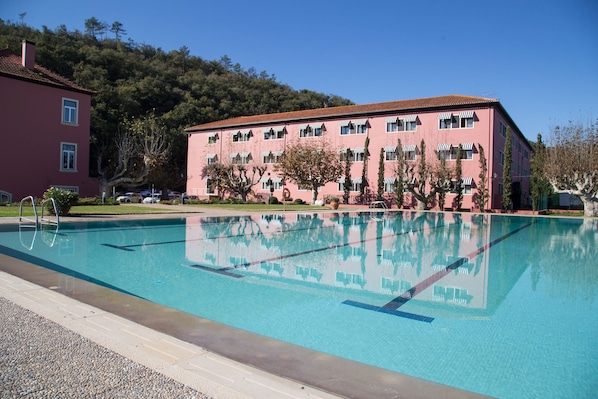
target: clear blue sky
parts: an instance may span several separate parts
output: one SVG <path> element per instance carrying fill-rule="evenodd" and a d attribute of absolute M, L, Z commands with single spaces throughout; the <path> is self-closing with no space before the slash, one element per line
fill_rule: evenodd
<path fill-rule="evenodd" d="M 586 122 L 598 118 L 598 0 L 503 0 L 499 1 L 351 0 L 216 0 L 212 1 L 152 0 L 110 0 L 77 2 L 61 0 L 0 0 L 0 19 L 16 22 L 21 20 L 19 14 L 26 12 L 22 22 L 36 28 L 46 27 L 53 29 L 63 24 L 70 30 L 84 31 L 84 20 L 93 17 L 110 25 L 115 21 L 123 23 L 128 39 L 170 51 L 186 46 L 192 55 L 208 60 L 217 60 L 226 55 L 245 69 L 255 68 L 258 73 L 264 71 L 297 90 L 304 89 L 342 96 L 360 104 L 451 94 L 498 98 L 525 135 L 533 141 L 540 132 L 546 137 L 551 127 L 571 120 Z"/>

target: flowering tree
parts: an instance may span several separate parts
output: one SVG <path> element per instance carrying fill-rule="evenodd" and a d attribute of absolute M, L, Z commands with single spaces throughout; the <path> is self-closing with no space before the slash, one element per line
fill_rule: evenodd
<path fill-rule="evenodd" d="M 581 123 L 570 123 L 565 126 L 556 126 L 551 133 L 550 145 L 547 149 L 544 170 L 545 176 L 557 193 L 567 193 L 577 197 L 584 203 L 584 216 L 598 216 L 598 128 L 593 122 L 586 126 Z"/>
<path fill-rule="evenodd" d="M 337 152 L 330 149 L 330 146 L 326 146 L 324 142 L 310 141 L 308 142 L 295 142 L 287 146 L 279 162 L 275 164 L 274 170 L 280 174 L 283 179 L 292 181 L 300 187 L 310 187 L 312 191 L 312 203 L 316 202 L 319 189 L 327 183 L 335 181 L 343 174 L 343 166 Z"/>

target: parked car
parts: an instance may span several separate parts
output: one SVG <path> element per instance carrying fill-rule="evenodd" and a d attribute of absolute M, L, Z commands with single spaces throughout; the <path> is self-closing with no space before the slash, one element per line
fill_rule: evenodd
<path fill-rule="evenodd" d="M 122 195 L 117 196 L 116 201 L 119 202 L 124 203 L 122 202 L 127 203 L 131 202 L 131 197 L 132 197 L 134 193 L 130 192 Z"/>
<path fill-rule="evenodd" d="M 152 195 L 149 196 L 144 198 L 142 202 L 145 203 L 159 203 L 161 199 L 161 195 L 157 194 Z"/>

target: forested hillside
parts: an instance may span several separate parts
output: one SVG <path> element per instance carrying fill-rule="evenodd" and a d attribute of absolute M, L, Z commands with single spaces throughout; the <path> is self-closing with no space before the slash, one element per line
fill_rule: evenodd
<path fill-rule="evenodd" d="M 92 137 L 90 171 L 91 176 L 98 176 L 97 157 L 101 147 L 104 151 L 101 168 L 109 168 L 117 154 L 113 144 L 123 121 L 154 114 L 166 127 L 167 141 L 170 145 L 167 160 L 148 177 L 156 186 L 184 190 L 186 157 L 186 136 L 183 131 L 185 127 L 237 116 L 298 110 L 352 104 L 349 100 L 335 96 L 305 90 L 297 91 L 282 83 L 277 82 L 275 76 L 233 63 L 227 56 L 211 61 L 189 54 L 188 48 L 183 45 L 177 50 L 165 51 L 147 44 L 136 43 L 132 38 L 124 39 L 125 28 L 117 22 L 113 23 L 109 34 L 106 24 L 99 24 L 95 17 L 85 21 L 86 32 L 68 31 L 64 25 L 51 29 L 44 27 L 41 31 L 24 25 L 0 20 L 0 48 L 8 48 L 20 55 L 22 40 L 28 40 L 36 43 L 36 62 L 82 86 L 97 92 L 92 99 L 91 133 Z"/>

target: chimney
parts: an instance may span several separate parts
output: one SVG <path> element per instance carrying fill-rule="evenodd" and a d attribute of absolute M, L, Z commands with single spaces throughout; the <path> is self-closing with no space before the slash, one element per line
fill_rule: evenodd
<path fill-rule="evenodd" d="M 31 42 L 32 41 L 23 40 L 22 45 L 22 65 L 29 69 L 34 69 L 35 63 L 35 43 Z"/>

